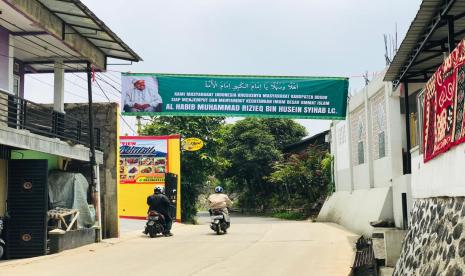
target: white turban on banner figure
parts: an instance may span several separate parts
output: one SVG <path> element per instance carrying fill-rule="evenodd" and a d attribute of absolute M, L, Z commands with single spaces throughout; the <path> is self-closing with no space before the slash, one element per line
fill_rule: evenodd
<path fill-rule="evenodd" d="M 158 81 L 156 77 L 150 76 L 135 76 L 133 77 L 123 77 L 122 83 L 123 85 L 123 108 L 124 112 L 162 112 L 162 99 L 158 92 Z"/>

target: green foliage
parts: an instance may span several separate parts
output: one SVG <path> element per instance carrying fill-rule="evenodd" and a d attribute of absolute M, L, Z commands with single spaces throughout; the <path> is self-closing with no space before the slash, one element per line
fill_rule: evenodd
<path fill-rule="evenodd" d="M 182 152 L 181 161 L 181 183 L 182 221 L 188 222 L 192 222 L 197 212 L 196 207 L 197 198 L 204 188 L 209 176 L 216 174 L 219 169 L 224 165 L 225 160 L 217 156 L 221 144 L 223 143 L 222 138 L 222 134 L 224 122 L 224 118 L 220 117 L 153 117 L 150 123 L 145 126 L 143 130 L 143 135 L 161 135 L 180 134 L 182 138 L 196 137 L 204 140 L 204 146 L 201 150 L 193 152 Z"/>
<path fill-rule="evenodd" d="M 182 138 L 195 137 L 202 139 L 206 145 L 200 151 L 192 152 L 182 152 L 181 160 L 182 220 L 193 222 L 199 205 L 199 194 L 206 195 L 212 192 L 214 186 L 222 185 L 229 194 L 233 193 L 238 196 L 234 199 L 236 207 L 257 208 L 264 210 L 286 208 L 307 208 L 320 199 L 333 189 L 331 185 L 331 156 L 317 147 L 313 148 L 302 154 L 285 157 L 283 153 L 285 146 L 292 144 L 301 140 L 306 134 L 305 128 L 289 119 L 268 119 L 248 118 L 226 125 L 223 118 L 213 117 L 153 117 L 151 122 L 144 127 L 143 135 L 159 135 L 180 134 Z M 281 211 L 272 215 L 284 219 L 304 219 L 304 212 Z"/>
<path fill-rule="evenodd" d="M 229 161 L 223 172 L 222 178 L 230 181 L 234 185 L 231 185 L 234 191 L 239 192 L 240 196 L 238 202 L 239 206 L 250 208 L 260 208 L 264 209 L 268 208 L 272 199 L 274 192 L 274 188 L 266 179 L 273 171 L 273 165 L 283 159 L 282 150 L 285 144 L 289 144 L 299 141 L 306 133 L 304 128 L 300 125 L 291 120 L 283 119 L 267 119 L 247 118 L 236 123 L 225 130 L 224 143 L 222 151 L 222 155 Z"/>
<path fill-rule="evenodd" d="M 306 217 L 305 213 L 301 212 L 291 211 L 277 211 L 272 214 L 272 217 L 288 220 L 305 220 L 306 218 Z"/>
<path fill-rule="evenodd" d="M 289 208 L 302 208 L 311 209 L 313 204 L 323 197 L 327 195 L 328 188 L 331 178 L 331 158 L 329 154 L 317 147 L 311 147 L 305 153 L 292 155 L 282 162 L 277 163 L 274 167 L 275 171 L 267 179 L 275 185 L 276 190 L 285 195 L 280 197 L 275 198 L 274 204 L 278 206 L 286 206 Z"/>

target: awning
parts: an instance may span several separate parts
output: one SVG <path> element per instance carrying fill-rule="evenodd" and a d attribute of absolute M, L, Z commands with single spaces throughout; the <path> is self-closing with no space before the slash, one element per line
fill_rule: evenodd
<path fill-rule="evenodd" d="M 143 60 L 128 46 L 113 32 L 93 13 L 79 0 L 69 0 L 65 1 L 61 0 L 38 0 L 52 12 L 62 19 L 69 27 L 69 31 L 75 31 L 89 40 L 93 44 L 109 57 L 137 62 Z"/>
<path fill-rule="evenodd" d="M 465 2 L 453 0 L 444 1 L 438 0 L 423 0 L 419 10 L 386 73 L 384 79 L 386 81 L 393 81 L 395 86 L 401 82 L 406 81 L 411 83 L 426 82 L 441 64 L 444 60 L 444 56 L 449 52 L 449 29 L 454 34 L 451 38 L 453 49 L 457 43 L 465 37 Z"/>
<path fill-rule="evenodd" d="M 108 58 L 118 59 L 137 62 L 143 60 L 83 4 L 77 0 L 48 0 L 26 1 L 0 0 L 0 27 L 5 28 L 9 31 L 12 38 L 10 44 L 14 49 L 14 58 L 20 61 L 24 66 L 24 73 L 53 73 L 55 62 L 63 62 L 66 72 L 85 72 L 89 61 L 94 65 L 96 71 L 105 70 Z"/>

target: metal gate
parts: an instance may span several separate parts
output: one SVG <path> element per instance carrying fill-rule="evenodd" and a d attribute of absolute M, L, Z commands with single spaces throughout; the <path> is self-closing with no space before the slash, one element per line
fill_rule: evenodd
<path fill-rule="evenodd" d="M 9 217 L 6 235 L 6 255 L 7 259 L 32 257 L 46 254 L 47 240 L 47 221 L 48 199 L 48 160 L 10 160 L 8 164 L 8 188 L 7 209 Z"/>

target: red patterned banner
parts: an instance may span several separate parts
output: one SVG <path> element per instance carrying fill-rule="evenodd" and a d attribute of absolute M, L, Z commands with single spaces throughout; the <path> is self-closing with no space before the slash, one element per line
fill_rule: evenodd
<path fill-rule="evenodd" d="M 465 42 L 461 41 L 454 51 L 452 52 L 427 83 L 425 89 L 423 131 L 424 139 L 424 162 L 431 160 L 436 156 L 446 151 L 453 146 L 465 141 L 464 108 L 465 86 L 465 68 L 464 64 L 465 58 Z"/>

